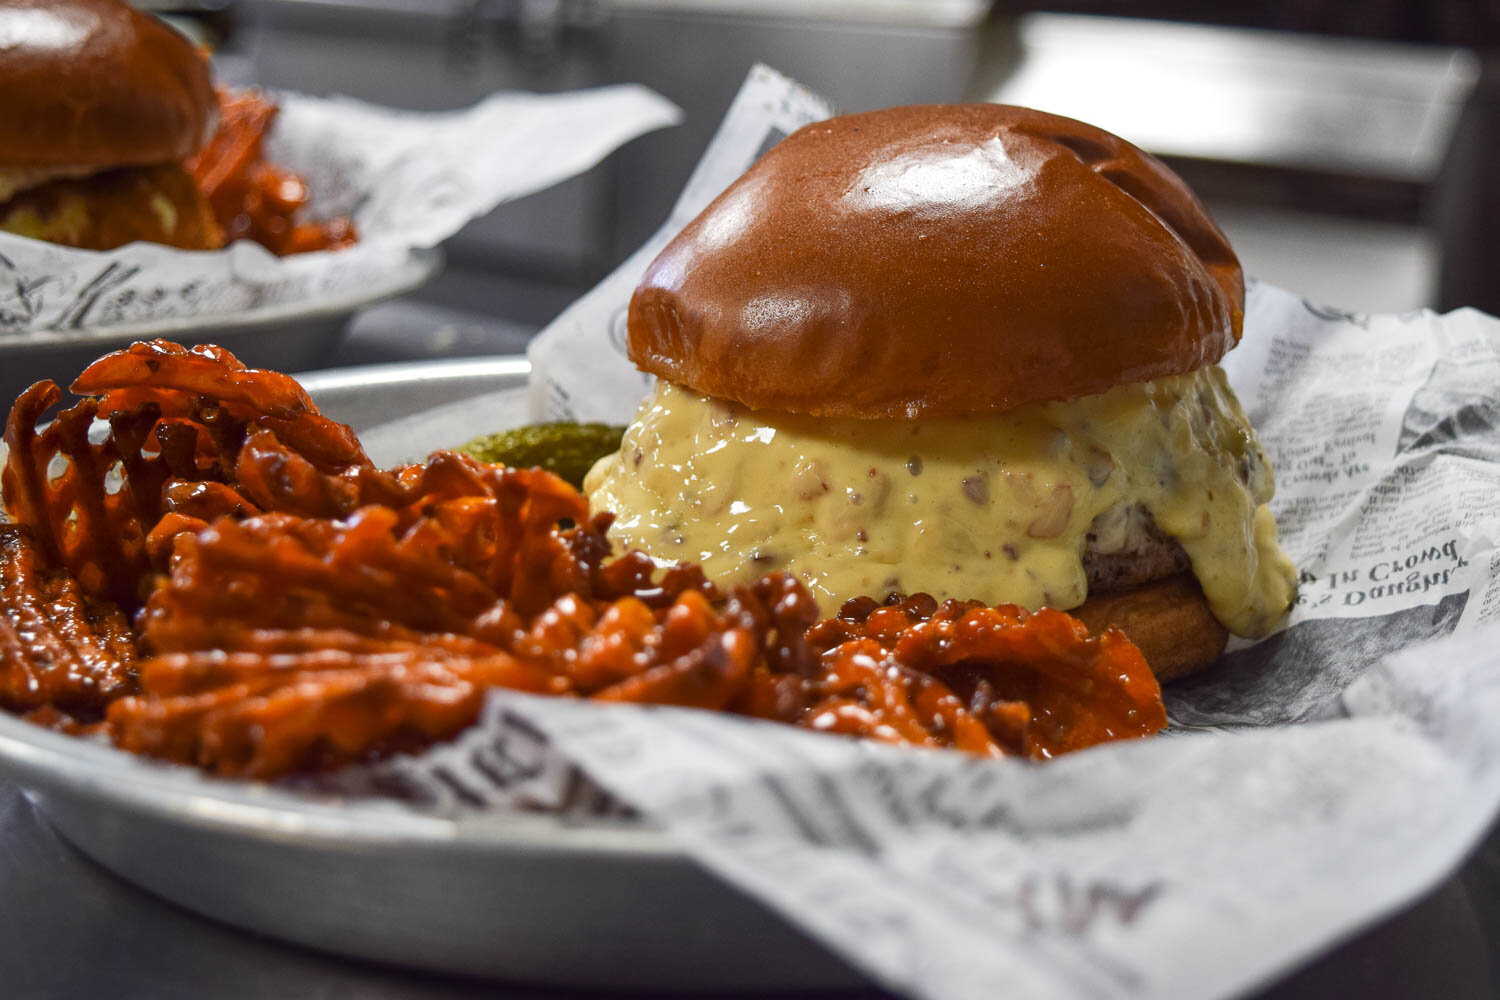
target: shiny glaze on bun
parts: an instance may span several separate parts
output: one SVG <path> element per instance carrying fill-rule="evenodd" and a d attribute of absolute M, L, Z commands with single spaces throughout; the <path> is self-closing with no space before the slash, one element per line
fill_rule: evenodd
<path fill-rule="evenodd" d="M 217 107 L 208 64 L 187 39 L 157 19 L 118 0 L 8 0 L 0 10 L 0 167 L 49 167 L 72 168 L 154 164 L 183 159 L 198 151 L 212 129 Z"/>
<path fill-rule="evenodd" d="M 1240 337 L 1244 292 L 1241 268 L 1227 242 L 1188 187 L 1159 161 L 1114 135 L 1070 119 L 1014 106 L 977 104 L 906 107 L 840 117 L 806 126 L 770 150 L 682 231 L 651 264 L 628 309 L 630 357 L 643 369 L 698 391 L 755 408 L 862 418 L 962 416 L 1003 411 L 1022 404 L 1096 394 L 1117 385 L 1188 372 L 1217 361 Z"/>

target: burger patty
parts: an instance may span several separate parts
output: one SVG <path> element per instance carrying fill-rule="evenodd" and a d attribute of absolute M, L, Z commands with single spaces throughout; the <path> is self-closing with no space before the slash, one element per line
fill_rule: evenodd
<path fill-rule="evenodd" d="M 1177 541 L 1161 532 L 1149 510 L 1139 504 L 1107 511 L 1096 518 L 1087 535 L 1083 564 L 1090 595 L 1118 592 L 1191 571 L 1191 563 L 1186 553 Z"/>

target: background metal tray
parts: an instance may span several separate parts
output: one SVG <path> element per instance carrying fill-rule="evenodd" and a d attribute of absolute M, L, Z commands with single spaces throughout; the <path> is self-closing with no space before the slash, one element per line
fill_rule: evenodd
<path fill-rule="evenodd" d="M 283 304 L 213 317 L 185 317 L 171 320 L 64 331 L 48 331 L 0 336 L 0 398 L 9 401 L 37 380 L 65 378 L 80 371 L 99 356 L 138 340 L 163 338 L 186 344 L 213 343 L 226 347 L 251 366 L 291 371 L 328 364 L 353 313 L 376 302 L 412 291 L 431 279 L 443 265 L 440 249 L 413 250 L 398 267 L 354 292 L 337 297 Z"/>

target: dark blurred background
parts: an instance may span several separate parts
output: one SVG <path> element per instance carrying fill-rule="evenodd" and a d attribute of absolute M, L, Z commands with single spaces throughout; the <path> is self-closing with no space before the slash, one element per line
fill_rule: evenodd
<path fill-rule="evenodd" d="M 1167 158 L 1205 198 L 1241 253 L 1247 272 L 1335 307 L 1376 312 L 1473 305 L 1500 313 L 1500 289 L 1489 238 L 1500 221 L 1500 198 L 1490 181 L 1500 128 L 1493 55 L 1500 50 L 1500 0 L 1288 0 L 1219 2 L 1064 0 L 1044 5 L 995 0 L 198 0 L 156 0 L 145 4 L 186 18 L 214 42 L 222 78 L 318 94 L 342 93 L 401 108 L 434 109 L 466 105 L 497 89 L 552 91 L 623 81 L 645 82 L 685 108 L 686 125 L 637 140 L 587 175 L 497 211 L 449 242 L 447 271 L 413 299 L 380 306 L 358 319 L 343 361 L 387 360 L 422 354 L 511 352 L 658 227 L 751 63 L 762 60 L 854 110 L 904 103 L 983 99 L 1028 104 L 1098 123 Z M 411 328 L 436 324 L 442 335 L 415 341 Z"/>

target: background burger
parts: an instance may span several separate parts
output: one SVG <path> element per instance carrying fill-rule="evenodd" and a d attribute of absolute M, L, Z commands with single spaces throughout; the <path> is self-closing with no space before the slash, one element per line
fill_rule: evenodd
<path fill-rule="evenodd" d="M 207 200 L 182 162 L 199 151 L 213 131 L 217 105 L 207 60 L 178 32 L 118 0 L 13 0 L 0 6 L 0 213 L 0 230 L 71 246 L 103 251 L 139 239 L 186 249 L 212 249 L 223 245 L 223 235 Z"/>
<path fill-rule="evenodd" d="M 1187 187 L 1160 162 L 1103 130 L 1041 112 L 997 105 L 902 107 L 808 125 L 775 147 L 683 230 L 649 267 L 629 306 L 629 350 L 637 366 L 660 377 L 615 454 L 596 465 L 585 484 L 595 508 L 616 511 L 615 538 L 662 561 L 697 560 L 713 578 L 736 583 L 780 567 L 800 576 L 831 611 L 847 598 L 902 592 L 1072 610 L 1092 626 L 1120 624 L 1164 680 L 1197 669 L 1220 654 L 1228 632 L 1262 636 L 1283 617 L 1294 595 L 1294 570 L 1276 543 L 1270 466 L 1217 362 L 1240 338 L 1244 281 L 1232 249 Z"/>

